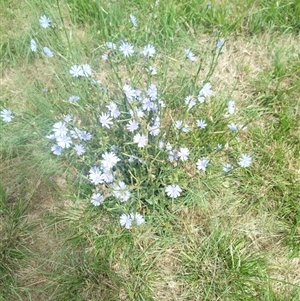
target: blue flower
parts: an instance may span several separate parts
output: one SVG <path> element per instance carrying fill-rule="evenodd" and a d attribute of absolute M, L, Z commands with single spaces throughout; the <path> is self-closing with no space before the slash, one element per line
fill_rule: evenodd
<path fill-rule="evenodd" d="M 48 28 L 49 27 L 51 23 L 51 19 L 48 17 L 44 15 L 40 17 L 39 21 L 40 25 L 44 28 Z"/>
<path fill-rule="evenodd" d="M 240 159 L 238 164 L 242 167 L 249 167 L 251 165 L 252 161 L 252 157 L 248 154 L 242 154 L 241 158 Z"/>
<path fill-rule="evenodd" d="M 131 14 L 129 15 L 131 16 L 129 16 L 132 23 L 135 28 L 137 27 L 137 20 L 135 16 Z"/>
<path fill-rule="evenodd" d="M 35 40 L 31 39 L 30 43 L 30 47 L 31 51 L 36 52 L 37 50 L 37 44 Z"/>
<path fill-rule="evenodd" d="M 8 123 L 11 122 L 12 118 L 13 118 L 12 113 L 11 111 L 7 109 L 3 109 L 0 113 L 0 115 L 4 122 Z"/>
<path fill-rule="evenodd" d="M 54 56 L 51 50 L 47 47 L 43 47 L 43 50 L 45 54 L 49 57 L 53 57 Z"/>

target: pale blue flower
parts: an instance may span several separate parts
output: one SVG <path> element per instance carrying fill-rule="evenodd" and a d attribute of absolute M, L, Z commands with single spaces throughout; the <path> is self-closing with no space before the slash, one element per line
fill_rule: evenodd
<path fill-rule="evenodd" d="M 71 146 L 72 142 L 71 138 L 67 136 L 58 136 L 56 140 L 58 145 L 63 148 L 69 148 Z"/>
<path fill-rule="evenodd" d="M 74 147 L 74 149 L 76 152 L 78 156 L 80 156 L 84 154 L 85 153 L 85 149 L 83 145 L 81 144 L 76 144 Z"/>
<path fill-rule="evenodd" d="M 233 169 L 232 165 L 228 163 L 227 163 L 225 164 L 224 164 L 222 168 L 224 172 L 228 173 L 229 172 Z"/>
<path fill-rule="evenodd" d="M 218 49 L 222 48 L 225 43 L 225 40 L 224 39 L 220 39 L 216 45 L 217 50 Z"/>
<path fill-rule="evenodd" d="M 87 141 L 91 140 L 92 136 L 89 132 L 83 131 L 82 130 L 79 134 L 79 136 L 82 140 Z"/>
<path fill-rule="evenodd" d="M 230 115 L 234 114 L 235 110 L 235 102 L 232 100 L 231 99 L 228 103 L 228 112 Z"/>
<path fill-rule="evenodd" d="M 45 15 L 44 15 L 40 17 L 39 22 L 41 26 L 41 27 L 46 28 L 48 28 L 49 27 L 51 23 L 51 19 Z"/>
<path fill-rule="evenodd" d="M 175 198 L 179 197 L 182 191 L 182 190 L 179 185 L 173 184 L 172 185 L 168 185 L 165 190 L 167 194 L 170 198 Z"/>
<path fill-rule="evenodd" d="M 62 149 L 62 147 L 61 147 L 56 144 L 54 144 L 51 148 L 51 152 L 52 150 L 53 154 L 57 155 L 61 155 Z"/>
<path fill-rule="evenodd" d="M 127 84 L 126 83 L 123 87 L 123 91 L 126 97 L 129 102 L 133 101 L 136 97 L 136 93 L 135 89 L 134 89 L 130 86 Z"/>
<path fill-rule="evenodd" d="M 121 47 L 120 45 L 119 49 L 123 54 L 125 58 L 130 56 L 134 53 L 134 49 L 133 45 L 130 44 L 126 42 L 122 42 Z"/>
<path fill-rule="evenodd" d="M 139 128 L 139 122 L 138 122 L 135 120 L 129 120 L 128 125 L 127 123 L 126 127 L 129 132 L 133 132 Z"/>
<path fill-rule="evenodd" d="M 185 49 L 184 53 L 185 51 L 185 57 L 191 61 L 196 61 L 196 58 L 192 51 L 189 49 Z"/>
<path fill-rule="evenodd" d="M 102 113 L 99 117 L 99 121 L 103 127 L 110 128 L 110 127 L 113 123 L 112 119 L 109 114 L 105 113 Z"/>
<path fill-rule="evenodd" d="M 106 106 L 110 112 L 110 115 L 114 118 L 118 118 L 120 115 L 121 114 L 116 104 L 117 103 L 111 102 L 110 103 L 110 104 Z"/>
<path fill-rule="evenodd" d="M 206 169 L 210 161 L 211 160 L 209 160 L 205 158 L 201 158 L 203 159 L 198 159 L 197 163 L 196 164 L 198 170 L 206 171 Z"/>
<path fill-rule="evenodd" d="M 145 221 L 143 216 L 140 213 L 136 212 L 138 213 L 130 214 L 130 215 L 133 222 L 136 222 L 134 223 L 138 226 L 142 225 Z"/>
<path fill-rule="evenodd" d="M 194 105 L 195 107 L 196 102 L 193 96 L 190 95 L 184 98 L 186 99 L 184 100 L 186 104 L 188 107 L 188 109 L 191 109 Z"/>
<path fill-rule="evenodd" d="M 206 83 L 205 83 L 201 90 L 199 92 L 199 97 L 203 96 L 203 97 L 207 98 L 207 97 L 211 96 L 212 92 L 212 88 L 211 90 L 212 87 L 210 83 L 208 82 Z"/>
<path fill-rule="evenodd" d="M 132 225 L 133 220 L 132 219 L 131 215 L 129 214 L 127 214 L 123 213 L 120 217 L 120 223 L 122 227 L 123 225 L 126 229 L 130 229 Z"/>
<path fill-rule="evenodd" d="M 151 100 L 153 101 L 157 99 L 157 94 L 158 94 L 157 90 L 157 86 L 155 84 L 151 84 L 148 88 L 146 92 L 147 96 L 150 97 Z"/>
<path fill-rule="evenodd" d="M 138 144 L 138 147 L 142 148 L 146 146 L 148 142 L 148 138 L 143 134 L 138 134 L 140 133 L 136 134 L 133 138 L 133 142 Z"/>
<path fill-rule="evenodd" d="M 113 195 L 117 198 L 122 202 L 126 202 L 130 199 L 131 195 L 129 189 L 128 191 L 126 184 L 122 181 L 117 182 L 119 183 L 114 183 L 113 186 L 113 192 L 112 190 Z"/>
<path fill-rule="evenodd" d="M 68 114 L 66 115 L 64 115 L 64 121 L 67 123 L 71 121 L 72 120 L 72 116 Z"/>
<path fill-rule="evenodd" d="M 234 123 L 232 123 L 228 125 L 228 127 L 231 131 L 238 132 L 238 126 Z"/>
<path fill-rule="evenodd" d="M 58 121 L 60 122 L 56 122 L 53 126 L 53 132 L 54 132 L 56 137 L 65 136 L 67 134 L 68 130 L 66 126 L 66 122 L 62 121 Z"/>
<path fill-rule="evenodd" d="M 89 64 L 84 64 L 80 67 L 82 68 L 82 72 L 84 77 L 88 77 L 91 76 L 92 72 L 92 70 Z"/>
<path fill-rule="evenodd" d="M 134 27 L 137 27 L 137 20 L 135 16 L 131 14 L 129 15 L 131 16 L 129 16 L 132 23 Z"/>
<path fill-rule="evenodd" d="M 238 164 L 242 167 L 249 167 L 251 165 L 252 161 L 252 156 L 251 156 L 248 154 L 242 154 L 241 159 L 240 157 L 239 162 Z"/>
<path fill-rule="evenodd" d="M 155 47 L 153 45 L 149 44 L 147 44 L 140 53 L 146 57 L 149 58 L 154 56 L 156 52 Z"/>
<path fill-rule="evenodd" d="M 71 103 L 78 102 L 76 101 L 80 100 L 80 97 L 75 95 L 73 95 L 69 97 L 68 101 Z"/>
<path fill-rule="evenodd" d="M 13 117 L 12 112 L 8 109 L 2 109 L 0 113 L 0 115 L 4 122 L 8 123 L 11 122 L 11 121 Z"/>
<path fill-rule="evenodd" d="M 185 147 L 180 147 L 177 154 L 178 156 L 181 161 L 185 161 L 187 160 L 190 153 L 189 149 Z"/>
<path fill-rule="evenodd" d="M 37 44 L 35 40 L 33 39 L 31 39 L 30 43 L 30 47 L 31 51 L 36 52 L 37 50 Z"/>
<path fill-rule="evenodd" d="M 101 164 L 104 169 L 110 169 L 116 165 L 120 160 L 115 154 L 116 153 L 110 152 L 105 152 L 102 156 Z"/>
<path fill-rule="evenodd" d="M 111 42 L 106 42 L 106 44 L 107 48 L 112 50 L 116 50 L 117 48 L 116 44 L 115 44 Z"/>
<path fill-rule="evenodd" d="M 102 172 L 99 168 L 100 167 L 94 166 L 89 171 L 89 180 L 95 185 L 102 184 L 104 181 L 103 173 Z"/>
<path fill-rule="evenodd" d="M 199 128 L 204 129 L 208 126 L 207 125 L 206 121 L 201 119 L 202 120 L 197 120 L 196 123 Z"/>
<path fill-rule="evenodd" d="M 91 198 L 91 203 L 95 206 L 100 206 L 100 205 L 104 200 L 104 196 L 99 193 L 93 193 L 92 197 Z"/>
<path fill-rule="evenodd" d="M 69 73 L 74 77 L 84 76 L 83 75 L 83 71 L 82 66 L 78 65 L 74 65 L 70 67 Z"/>
<path fill-rule="evenodd" d="M 43 47 L 43 52 L 49 57 L 53 57 L 54 56 L 51 50 L 47 47 Z"/>

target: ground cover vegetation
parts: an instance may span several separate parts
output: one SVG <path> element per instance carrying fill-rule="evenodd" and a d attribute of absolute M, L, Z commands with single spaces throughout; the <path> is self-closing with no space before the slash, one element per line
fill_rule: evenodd
<path fill-rule="evenodd" d="M 300 300 L 300 124 L 299 120 L 300 100 L 300 5 L 295 1 L 146 1 L 142 0 L 122 1 L 67 0 L 59 1 L 29 0 L 25 1 L 1 0 L 1 45 L 0 154 L 1 158 L 0 199 L 0 300 L 287 300 Z"/>

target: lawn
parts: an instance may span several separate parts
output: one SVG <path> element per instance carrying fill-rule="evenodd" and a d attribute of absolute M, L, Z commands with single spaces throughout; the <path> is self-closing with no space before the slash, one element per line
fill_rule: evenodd
<path fill-rule="evenodd" d="M 165 1 L 43 0 L 0 0 L 1 93 L 0 111 L 0 300 L 95 301 L 107 300 L 246 301 L 298 301 L 300 297 L 300 1 L 255 0 L 229 1 L 169 0 Z"/>

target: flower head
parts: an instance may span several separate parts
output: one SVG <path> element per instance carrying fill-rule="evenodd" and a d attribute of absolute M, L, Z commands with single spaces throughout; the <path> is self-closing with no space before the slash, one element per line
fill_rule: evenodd
<path fill-rule="evenodd" d="M 129 214 L 127 214 L 123 213 L 120 217 L 120 223 L 122 227 L 123 225 L 126 229 L 130 229 L 132 225 L 133 220 L 132 219 L 131 215 Z"/>
<path fill-rule="evenodd" d="M 138 147 L 142 148 L 146 146 L 148 142 L 148 138 L 143 134 L 138 134 L 140 133 L 136 134 L 133 138 L 134 143 L 137 143 L 138 145 Z"/>
<path fill-rule="evenodd" d="M 229 172 L 231 171 L 233 167 L 232 166 L 231 164 L 227 163 L 225 164 L 224 164 L 222 168 L 224 172 L 228 173 Z"/>
<path fill-rule="evenodd" d="M 82 68 L 82 72 L 84 77 L 88 77 L 91 76 L 92 72 L 92 70 L 89 64 L 84 64 L 80 67 Z"/>
<path fill-rule="evenodd" d="M 127 123 L 126 127 L 129 132 L 133 132 L 138 129 L 139 125 L 139 123 L 135 120 L 129 120 L 128 125 Z"/>
<path fill-rule="evenodd" d="M 0 115 L 4 122 L 8 123 L 11 122 L 12 118 L 13 118 L 12 113 L 11 111 L 7 109 L 3 109 L 2 111 L 1 109 Z"/>
<path fill-rule="evenodd" d="M 51 152 L 52 150 L 53 154 L 57 155 L 61 155 L 62 149 L 62 147 L 61 147 L 56 144 L 54 144 L 51 148 Z"/>
<path fill-rule="evenodd" d="M 204 129 L 205 129 L 207 125 L 206 121 L 201 119 L 202 120 L 197 120 L 196 123 L 199 128 Z"/>
<path fill-rule="evenodd" d="M 235 110 L 235 104 L 233 100 L 230 100 L 228 103 L 228 112 L 231 116 L 234 112 Z"/>
<path fill-rule="evenodd" d="M 211 160 L 209 160 L 205 158 L 201 159 L 198 159 L 197 163 L 196 164 L 198 170 L 206 171 L 206 169 L 210 161 Z"/>
<path fill-rule="evenodd" d="M 82 66 L 78 65 L 75 65 L 71 66 L 69 73 L 74 77 L 76 77 L 83 76 L 84 75 L 83 71 Z"/>
<path fill-rule="evenodd" d="M 74 147 L 74 149 L 76 152 L 78 156 L 80 156 L 84 154 L 85 153 L 85 149 L 83 145 L 81 144 L 76 144 Z"/>
<path fill-rule="evenodd" d="M 45 15 L 44 15 L 40 17 L 39 22 L 41 26 L 41 27 L 46 28 L 48 28 L 49 27 L 51 23 L 51 19 Z"/>
<path fill-rule="evenodd" d="M 133 214 L 133 213 L 130 215 L 133 222 L 135 222 L 136 225 L 139 226 L 145 222 L 144 218 L 140 213 L 136 212 L 136 213 Z"/>
<path fill-rule="evenodd" d="M 135 16 L 131 14 L 129 15 L 131 16 L 129 16 L 132 23 L 134 27 L 137 27 L 137 20 Z"/>
<path fill-rule="evenodd" d="M 180 185 L 173 184 L 172 185 L 168 185 L 165 190 L 167 194 L 170 198 L 175 198 L 179 197 L 181 192 L 182 192 L 182 189 L 178 186 Z"/>
<path fill-rule="evenodd" d="M 99 206 L 104 200 L 104 196 L 99 193 L 94 193 L 91 198 L 91 203 L 95 206 Z"/>
<path fill-rule="evenodd" d="M 196 61 L 196 58 L 192 51 L 189 49 L 185 49 L 185 57 L 191 61 Z"/>
<path fill-rule="evenodd" d="M 178 156 L 181 161 L 185 161 L 187 160 L 190 153 L 188 148 L 184 147 L 180 147 L 177 154 Z"/>
<path fill-rule="evenodd" d="M 130 43 L 123 42 L 121 46 L 120 45 L 119 50 L 123 53 L 124 57 L 127 57 L 132 56 L 133 52 L 134 54 L 134 49 L 133 45 L 129 44 Z"/>
<path fill-rule="evenodd" d="M 211 96 L 212 92 L 211 85 L 208 81 L 207 84 L 206 82 L 200 91 L 199 90 L 199 94 L 200 98 L 202 96 L 206 98 L 210 96 Z"/>
<path fill-rule="evenodd" d="M 112 119 L 109 114 L 103 113 L 99 116 L 99 121 L 102 125 L 103 127 L 110 128 L 110 125 L 114 124 L 113 123 Z"/>
<path fill-rule="evenodd" d="M 65 135 L 61 136 L 60 136 L 56 138 L 57 144 L 58 145 L 63 148 L 69 148 L 71 146 L 72 142 L 71 138 Z"/>
<path fill-rule="evenodd" d="M 69 97 L 68 101 L 71 103 L 78 102 L 76 101 L 80 100 L 80 97 L 75 95 L 73 95 Z"/>
<path fill-rule="evenodd" d="M 242 154 L 242 156 L 241 156 L 238 164 L 242 167 L 249 167 L 251 165 L 252 161 L 252 157 L 248 154 Z"/>
<path fill-rule="evenodd" d="M 140 53 L 146 57 L 149 58 L 154 56 L 156 52 L 156 51 L 153 45 L 147 44 Z"/>
<path fill-rule="evenodd" d="M 120 160 L 115 154 L 116 153 L 110 152 L 105 152 L 102 156 L 101 164 L 104 169 L 110 169 L 117 164 Z"/>
<path fill-rule="evenodd" d="M 31 51 L 36 52 L 37 50 L 37 44 L 35 40 L 33 39 L 31 39 L 30 43 L 30 47 Z"/>
<path fill-rule="evenodd" d="M 93 167 L 89 170 L 89 178 L 92 183 L 96 185 L 98 184 L 102 184 L 104 182 L 103 175 L 102 171 L 98 168 L 100 167 L 95 166 Z"/>
<path fill-rule="evenodd" d="M 47 47 L 43 47 L 43 52 L 49 57 L 53 57 L 54 56 L 52 51 Z"/>

